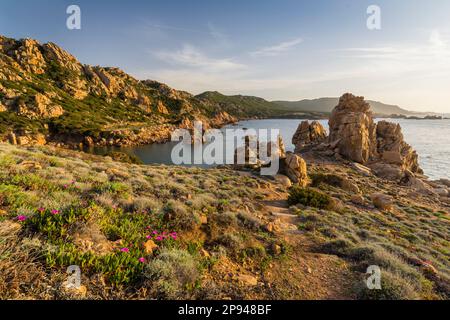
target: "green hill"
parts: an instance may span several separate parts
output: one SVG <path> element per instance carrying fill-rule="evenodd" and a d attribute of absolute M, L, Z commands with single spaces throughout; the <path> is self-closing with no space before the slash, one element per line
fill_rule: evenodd
<path fill-rule="evenodd" d="M 331 112 L 332 110 L 338 103 L 339 98 L 319 98 L 317 99 L 306 99 L 298 101 L 273 101 L 273 103 L 279 106 L 288 110 L 294 111 L 313 112 Z M 386 104 L 380 102 L 369 100 L 367 100 L 371 106 L 374 113 L 379 114 L 389 115 L 394 114 L 407 115 L 411 115 L 415 113 L 401 108 L 399 106 Z"/>

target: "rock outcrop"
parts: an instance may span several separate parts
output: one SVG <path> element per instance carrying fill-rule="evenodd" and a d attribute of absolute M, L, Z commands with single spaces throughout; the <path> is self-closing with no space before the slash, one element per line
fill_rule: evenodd
<path fill-rule="evenodd" d="M 341 155 L 345 158 L 362 164 L 366 164 L 377 156 L 376 125 L 373 120 L 373 115 L 370 109 L 370 105 L 364 101 L 364 97 L 357 97 L 351 94 L 347 93 L 340 98 L 339 103 L 333 111 L 329 120 L 330 133 L 329 138 L 329 142 L 335 146 L 335 152 Z"/>
<path fill-rule="evenodd" d="M 53 118 L 61 116 L 64 112 L 62 107 L 52 102 L 50 98 L 43 94 L 38 93 L 34 96 L 32 100 L 26 102 L 20 99 L 18 100 L 17 105 L 17 114 L 31 119 L 42 119 Z"/>
<path fill-rule="evenodd" d="M 422 173 L 418 163 L 418 156 L 415 150 L 409 145 L 405 141 L 399 124 L 396 124 L 385 121 L 381 121 L 377 123 L 377 149 L 382 161 L 391 164 L 398 166 L 404 170 L 408 170 L 415 173 Z"/>
<path fill-rule="evenodd" d="M 375 174 L 381 177 L 389 179 L 396 180 L 403 178 L 406 172 L 422 174 L 423 173 L 419 166 L 417 153 L 404 140 L 400 125 L 383 121 L 375 123 L 373 117 L 369 104 L 365 102 L 363 97 L 357 97 L 351 94 L 347 93 L 340 98 L 339 103 L 333 111 L 329 120 L 330 132 L 328 143 L 328 150 L 342 158 L 362 164 L 371 168 Z"/>
<path fill-rule="evenodd" d="M 327 135 L 325 130 L 323 126 L 317 121 L 313 121 L 311 124 L 307 121 L 302 121 L 298 127 L 292 139 L 292 143 L 295 147 L 295 153 L 301 152 L 305 147 L 310 146 L 314 146 L 323 142 L 327 139 Z"/>
<path fill-rule="evenodd" d="M 302 186 L 306 186 L 309 182 L 307 171 L 307 166 L 305 160 L 299 156 L 291 152 L 287 152 L 286 157 L 281 164 L 280 171 L 281 174 L 285 174 L 294 184 L 298 184 Z"/>
<path fill-rule="evenodd" d="M 130 145 L 169 141 L 171 131 L 184 125 L 186 118 L 191 123 L 196 120 L 202 121 L 205 128 L 219 127 L 237 120 L 230 111 L 225 112 L 216 102 L 198 98 L 186 92 L 173 89 L 166 85 L 152 80 L 139 81 L 118 68 L 84 65 L 69 53 L 53 43 L 41 44 L 37 41 L 29 39 L 17 40 L 0 36 L 0 112 L 17 113 L 0 119 L 0 141 L 8 141 L 8 133 L 12 131 L 19 137 L 25 131 L 35 132 L 37 128 L 48 137 L 48 141 L 61 146 L 76 148 L 88 141 L 90 145 Z M 11 117 L 17 117 L 21 120 L 19 129 L 10 122 Z M 36 140 L 28 139 L 30 145 Z"/>

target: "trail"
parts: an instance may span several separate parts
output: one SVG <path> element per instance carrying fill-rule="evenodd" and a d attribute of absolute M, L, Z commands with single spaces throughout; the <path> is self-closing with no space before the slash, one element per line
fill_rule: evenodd
<path fill-rule="evenodd" d="M 271 284 L 273 299 L 293 299 L 297 300 L 312 299 L 353 299 L 350 289 L 356 280 L 354 274 L 350 271 L 346 262 L 337 256 L 319 253 L 315 252 L 315 242 L 311 237 L 297 229 L 300 219 L 298 215 L 292 214 L 287 203 L 285 194 L 273 193 L 273 198 L 263 201 L 265 213 L 268 219 L 274 223 L 275 227 L 274 233 L 284 241 L 291 249 L 287 253 L 287 257 L 275 260 L 272 267 L 264 276 L 265 280 Z"/>

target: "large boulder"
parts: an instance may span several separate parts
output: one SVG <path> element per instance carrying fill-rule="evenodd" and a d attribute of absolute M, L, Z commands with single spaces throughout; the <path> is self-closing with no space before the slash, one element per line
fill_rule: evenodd
<path fill-rule="evenodd" d="M 348 159 L 359 163 L 366 164 L 377 155 L 376 125 L 373 120 L 373 116 L 368 103 L 364 101 L 364 97 L 357 97 L 347 92 L 340 98 L 339 103 L 333 110 L 329 120 L 330 133 L 329 138 L 329 143 L 336 146 L 337 153 Z"/>
<path fill-rule="evenodd" d="M 327 136 L 326 132 L 323 126 L 317 121 L 313 121 L 311 124 L 307 121 L 302 121 L 299 125 L 292 139 L 292 143 L 295 147 L 295 153 L 301 152 L 305 147 L 309 146 L 313 146 L 318 144 L 326 140 Z"/>
<path fill-rule="evenodd" d="M 59 105 L 53 103 L 49 97 L 43 94 L 38 93 L 29 101 L 25 101 L 21 98 L 17 103 L 17 113 L 22 116 L 32 119 L 55 118 L 60 116 L 64 113 L 64 109 Z"/>
<path fill-rule="evenodd" d="M 423 172 L 419 166 L 417 153 L 404 140 L 400 125 L 385 121 L 381 121 L 376 124 L 373 119 L 373 115 L 370 109 L 370 105 L 364 101 L 364 97 L 357 97 L 351 94 L 347 93 L 340 98 L 339 103 L 332 112 L 329 122 L 330 130 L 329 141 L 329 145 L 333 152 L 340 157 L 368 166 L 379 176 L 387 179 L 396 180 L 404 178 L 406 171 L 422 174 Z"/>
<path fill-rule="evenodd" d="M 309 179 L 307 173 L 307 166 L 305 160 L 299 156 L 291 152 L 286 152 L 286 158 L 281 161 L 280 172 L 288 177 L 293 183 L 298 184 L 302 186 L 306 186 L 309 182 Z"/>
<path fill-rule="evenodd" d="M 380 121 L 377 125 L 377 140 L 378 144 L 377 146 L 378 152 L 382 160 L 387 163 L 396 165 L 400 167 L 404 170 L 408 170 L 417 173 L 422 173 L 418 163 L 418 156 L 415 150 L 409 145 L 405 141 L 399 124 L 396 124 L 385 121 Z"/>

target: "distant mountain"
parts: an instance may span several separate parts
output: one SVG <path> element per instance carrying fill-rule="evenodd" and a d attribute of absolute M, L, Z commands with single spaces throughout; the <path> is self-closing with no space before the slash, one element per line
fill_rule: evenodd
<path fill-rule="evenodd" d="M 198 99 L 205 102 L 214 102 L 222 110 L 240 118 L 253 117 L 268 117 L 277 114 L 280 110 L 284 108 L 277 105 L 262 98 L 251 96 L 236 95 L 232 96 L 224 95 L 216 91 L 209 91 L 198 95 L 195 97 Z"/>
<path fill-rule="evenodd" d="M 295 111 L 312 112 L 323 112 L 328 113 L 332 111 L 334 107 L 338 104 L 339 98 L 330 98 L 306 99 L 298 101 L 273 101 L 273 103 L 287 110 Z M 392 115 L 390 114 L 407 115 L 417 114 L 408 110 L 398 107 L 400 106 L 386 104 L 376 101 L 368 100 L 374 113 L 377 114 Z"/>
<path fill-rule="evenodd" d="M 323 112 L 297 110 L 296 108 L 287 107 L 273 102 L 268 101 L 262 98 L 253 96 L 238 95 L 228 96 L 216 91 L 209 91 L 200 94 L 195 97 L 206 104 L 212 103 L 218 108 L 240 119 L 251 118 L 307 118 L 322 118 L 325 116 Z"/>

